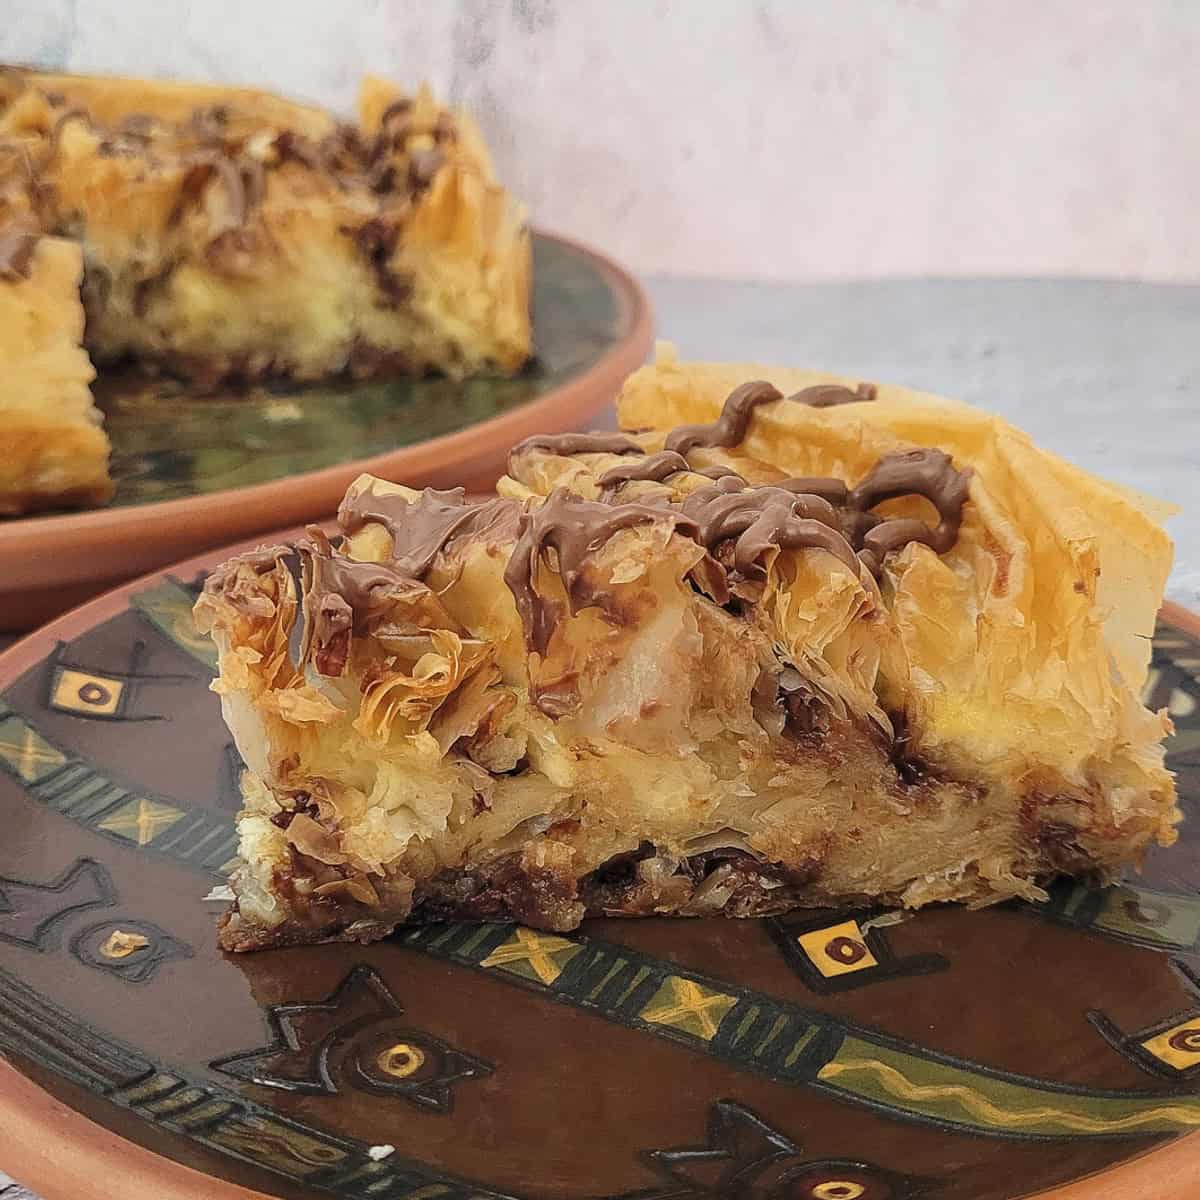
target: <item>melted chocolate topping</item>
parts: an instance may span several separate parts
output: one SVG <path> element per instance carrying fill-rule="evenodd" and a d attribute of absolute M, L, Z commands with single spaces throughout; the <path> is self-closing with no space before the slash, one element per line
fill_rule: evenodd
<path fill-rule="evenodd" d="M 395 117 L 408 114 L 412 107 L 412 99 L 401 97 L 389 104 L 384 110 L 379 119 L 379 127 L 383 129 L 389 127 Z"/>
<path fill-rule="evenodd" d="M 499 540 L 515 536 L 521 512 L 520 505 L 515 501 L 498 498 L 478 504 L 467 504 L 463 488 L 448 491 L 424 490 L 417 501 L 409 503 L 402 494 L 376 494 L 368 490 L 346 498 L 338 510 L 339 526 L 350 536 L 370 522 L 382 524 L 393 539 L 392 564 L 396 570 L 410 578 L 422 579 L 437 556 L 457 538 L 481 539 L 487 535 Z"/>
<path fill-rule="evenodd" d="M 798 495 L 768 485 L 744 491 L 727 491 L 715 486 L 699 488 L 684 500 L 681 510 L 696 523 L 697 541 L 712 553 L 723 540 L 735 539 L 733 562 L 735 572 L 746 577 L 762 577 L 759 559 L 772 547 L 780 549 L 821 548 L 834 555 L 858 575 L 859 562 L 852 547 L 842 534 L 838 514 L 830 504 L 814 495 Z"/>
<path fill-rule="evenodd" d="M 615 506 L 580 499 L 564 489 L 555 489 L 540 507 L 522 514 L 516 543 L 504 573 L 505 581 L 514 597 L 525 630 L 528 647 L 545 657 L 553 631 L 562 615 L 559 605 L 542 597 L 533 584 L 538 562 L 551 548 L 557 556 L 557 572 L 565 588 L 572 615 L 586 602 L 598 602 L 603 608 L 606 597 L 585 593 L 583 570 L 589 557 L 619 531 L 644 523 L 667 520 L 686 535 L 695 533 L 694 521 L 678 509 L 657 505 L 631 503 Z"/>
<path fill-rule="evenodd" d="M 685 455 L 695 447 L 728 448 L 741 444 L 745 439 L 753 409 L 760 405 L 782 399 L 782 394 L 770 383 L 763 381 L 752 381 L 737 387 L 727 398 L 720 418 L 715 423 L 682 426 L 669 433 L 664 444 L 666 449 Z"/>
<path fill-rule="evenodd" d="M 0 232 L 0 278 L 10 281 L 29 278 L 32 267 L 32 260 L 40 237 L 38 233 L 22 225 L 16 225 Z"/>
<path fill-rule="evenodd" d="M 216 174 L 225 188 L 235 224 L 240 225 L 244 224 L 248 213 L 250 202 L 242 174 L 237 165 L 221 150 L 213 149 L 198 152 L 188 156 L 184 163 L 190 171 Z"/>
<path fill-rule="evenodd" d="M 669 522 L 674 533 L 692 539 L 708 553 L 693 570 L 694 580 L 720 603 L 728 599 L 731 583 L 764 579 L 764 560 L 772 551 L 816 548 L 828 551 L 868 585 L 861 567 L 878 576 L 886 554 L 914 540 L 944 554 L 957 540 L 970 479 L 939 449 L 923 449 L 889 454 L 853 489 L 838 479 L 799 477 L 753 488 L 729 466 L 693 470 L 684 456 L 695 446 L 731 448 L 744 438 L 754 406 L 782 398 L 771 385 L 756 381 L 733 391 L 718 422 L 674 430 L 663 451 L 647 455 L 631 437 L 607 433 L 566 434 L 529 438 L 513 450 L 510 460 L 533 449 L 556 454 L 601 453 L 639 455 L 636 460 L 613 467 L 600 477 L 601 502 L 584 500 L 563 488 L 554 489 L 540 506 L 526 510 L 510 499 L 467 504 L 462 489 L 442 493 L 428 489 L 412 504 L 401 494 L 377 495 L 368 490 L 347 498 L 338 513 L 342 530 L 351 535 L 372 521 L 385 526 L 393 540 L 392 559 L 386 564 L 360 563 L 333 553 L 318 529 L 306 554 L 305 607 L 319 671 L 336 674 L 344 669 L 351 634 L 369 614 L 392 602 L 398 589 L 416 587 L 440 553 L 465 539 L 515 542 L 503 575 L 523 624 L 527 646 L 544 658 L 559 621 L 591 604 L 610 612 L 613 599 L 585 569 L 590 558 L 619 531 L 652 522 Z M 657 496 L 644 502 L 616 503 L 609 494 L 630 480 L 660 482 L 687 470 L 712 479 L 680 500 Z M 925 496 L 939 512 L 936 528 L 911 518 L 884 518 L 870 510 L 884 501 L 906 495 Z M 799 392 L 797 399 L 817 407 L 869 400 L 875 392 L 871 384 L 852 391 L 833 384 Z M 547 560 L 562 582 L 566 602 L 542 593 L 536 584 L 539 563 Z M 563 680 L 550 683 L 536 703 L 552 716 L 564 713 Z"/>
<path fill-rule="evenodd" d="M 718 480 L 720 491 L 701 487 L 684 501 L 684 510 L 694 513 L 720 495 L 760 496 L 758 501 L 740 499 L 730 508 L 727 502 L 717 512 L 738 512 L 734 525 L 743 524 L 751 508 L 771 506 L 771 522 L 764 518 L 757 528 L 760 533 L 774 522 L 785 540 L 791 537 L 787 520 L 814 520 L 840 532 L 841 539 L 823 546 L 845 561 L 844 548 L 852 547 L 874 575 L 879 575 L 885 555 L 915 539 L 943 554 L 957 538 L 969 484 L 969 472 L 957 472 L 948 456 L 937 450 L 919 450 L 886 456 L 854 490 L 836 478 L 798 477 L 742 492 L 748 485 L 732 468 L 721 466 L 699 470 L 690 467 L 685 455 L 696 446 L 730 448 L 744 441 L 754 407 L 782 398 L 771 384 L 757 380 L 738 387 L 727 398 L 720 418 L 712 424 L 683 426 L 666 435 L 664 450 L 607 470 L 598 481 L 603 496 L 634 479 L 661 483 L 686 470 Z M 790 400 L 817 408 L 875 400 L 876 385 L 862 382 L 854 390 L 838 384 L 818 384 L 791 395 Z M 923 495 L 938 509 L 940 522 L 933 530 L 917 519 L 885 519 L 870 511 L 877 503 L 903 495 Z M 603 447 L 589 441 L 577 448 L 568 440 L 555 452 L 569 454 Z M 772 491 L 789 493 L 805 502 L 786 511 L 783 501 L 767 494 Z M 711 539 L 701 536 L 700 541 L 711 550 Z"/>
<path fill-rule="evenodd" d="M 211 592 L 220 591 L 236 574 L 238 566 L 249 566 L 259 575 L 267 574 L 283 559 L 292 553 L 292 546 L 278 544 L 276 545 L 263 545 L 234 556 L 208 575 L 205 581 L 205 590 Z"/>
<path fill-rule="evenodd" d="M 731 467 L 718 465 L 706 468 L 692 469 L 692 473 L 717 481 L 728 479 L 736 481 L 743 486 L 749 486 L 740 474 Z"/>
<path fill-rule="evenodd" d="M 821 497 L 831 505 L 840 506 L 847 504 L 849 492 L 846 484 L 834 478 L 814 477 L 795 477 L 784 479 L 770 485 L 792 493 Z"/>
<path fill-rule="evenodd" d="M 810 386 L 791 395 L 787 399 L 816 408 L 832 407 L 852 403 L 873 401 L 876 397 L 876 385 L 869 383 L 860 383 L 854 390 L 838 384 L 822 384 Z"/>
<path fill-rule="evenodd" d="M 519 457 L 532 451 L 542 451 L 553 455 L 570 456 L 583 453 L 644 454 L 643 449 L 636 441 L 624 434 L 595 431 L 550 435 L 535 435 L 520 442 L 510 451 L 508 461 L 510 469 Z"/>
<path fill-rule="evenodd" d="M 264 576 L 275 570 L 278 564 L 292 552 L 292 547 L 285 545 L 262 545 L 253 550 L 234 556 L 209 574 L 204 583 L 204 593 L 211 596 L 218 595 L 236 609 L 261 615 L 264 602 L 260 586 L 256 583 L 250 585 L 241 578 L 241 568 L 249 567 L 255 576 Z"/>
<path fill-rule="evenodd" d="M 351 638 L 354 633 L 362 634 L 373 620 L 385 614 L 400 596 L 420 586 L 393 564 L 358 561 L 334 552 L 326 535 L 317 527 L 308 527 L 311 540 L 297 545 L 304 567 L 303 609 L 305 621 L 303 642 L 300 651 L 301 661 L 311 661 L 320 674 L 333 677 L 342 674 L 349 656 Z"/>
<path fill-rule="evenodd" d="M 653 454 L 649 454 L 632 462 L 619 464 L 601 475 L 598 482 L 601 490 L 614 489 L 629 481 L 649 481 L 659 483 L 663 482 L 672 475 L 690 470 L 687 460 L 680 454 L 672 450 L 665 450 Z"/>
<path fill-rule="evenodd" d="M 692 468 L 682 455 L 672 450 L 664 450 L 627 464 L 620 464 L 605 472 L 598 481 L 601 491 L 611 491 L 630 481 L 646 481 L 662 483 L 675 474 L 688 472 L 716 480 L 731 478 L 737 480 L 740 486 L 747 486 L 737 471 L 730 467 L 721 465 L 700 469 Z"/>
<path fill-rule="evenodd" d="M 267 188 L 267 175 L 263 164 L 255 159 L 251 158 L 241 163 L 240 168 L 244 189 L 247 209 L 253 208 L 260 204 L 265 199 Z"/>
<path fill-rule="evenodd" d="M 52 154 L 56 152 L 65 126 L 73 121 L 82 121 L 90 130 L 94 128 L 90 115 L 82 109 L 74 108 L 65 112 L 57 118 L 51 130 L 49 138 L 49 146 Z"/>
<path fill-rule="evenodd" d="M 300 134 L 285 130 L 278 135 L 273 143 L 281 163 L 293 159 L 311 170 L 319 170 L 322 164 L 319 152 L 307 138 Z"/>
<path fill-rule="evenodd" d="M 879 572 L 885 555 L 911 541 L 921 542 L 940 554 L 949 550 L 957 540 L 969 487 L 970 471 L 957 471 L 948 455 L 937 449 L 928 448 L 890 454 L 884 457 L 849 495 L 850 508 L 863 512 L 886 500 L 907 495 L 925 496 L 939 512 L 939 524 L 932 528 L 913 518 L 881 520 L 862 535 L 862 557 L 874 574 Z"/>

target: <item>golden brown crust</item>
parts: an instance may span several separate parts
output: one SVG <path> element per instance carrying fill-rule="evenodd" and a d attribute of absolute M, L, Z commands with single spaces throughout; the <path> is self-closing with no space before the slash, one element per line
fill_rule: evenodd
<path fill-rule="evenodd" d="M 310 378 L 333 374 L 439 370 L 457 376 L 485 368 L 515 371 L 529 356 L 529 240 L 522 211 L 495 180 L 485 148 L 469 118 L 438 106 L 425 87 L 410 97 L 374 78 L 364 82 L 358 125 L 340 124 L 326 113 L 251 89 L 16 72 L 8 77 L 9 102 L 0 104 L 0 183 L 7 181 L 5 204 L 35 218 L 45 232 L 68 232 L 82 242 L 96 286 L 89 288 L 89 345 L 98 361 L 129 355 L 207 379 L 270 374 Z"/>
<path fill-rule="evenodd" d="M 40 237 L 76 241 L 87 265 L 81 294 L 59 296 L 63 324 L 87 315 L 86 348 L 97 364 L 129 359 L 209 385 L 219 380 L 280 376 L 306 380 L 338 375 L 515 373 L 530 356 L 531 245 L 523 211 L 496 180 L 483 142 L 470 118 L 436 104 L 426 87 L 409 96 L 376 78 L 364 81 L 358 124 L 341 123 L 325 112 L 253 89 L 0 69 L 0 304 L 19 305 L 28 251 Z M 55 433 L 54 377 L 34 386 L 46 412 L 5 418 L 4 434 L 22 437 L 26 461 L 0 478 L 6 511 L 56 504 L 103 502 L 107 485 L 92 482 L 103 435 L 75 441 Z M 79 460 L 34 484 L 23 483 L 50 454 L 65 463 L 72 453 Z"/>
<path fill-rule="evenodd" d="M 41 239 L 32 255 L 27 275 L 0 285 L 0 501 L 0 515 L 14 515 L 41 510 L 104 503 L 113 493 L 107 470 L 109 447 L 87 387 L 94 373 L 80 344 L 83 317 L 76 297 L 81 268 L 79 247 L 55 239 Z"/>
<path fill-rule="evenodd" d="M 342 511 L 346 549 L 309 546 L 301 598 L 287 568 L 270 554 L 233 563 L 210 580 L 196 614 L 220 647 L 219 694 L 248 769 L 236 927 L 240 947 L 299 937 L 373 936 L 390 922 L 446 916 L 504 917 L 562 930 L 589 914 L 749 914 L 865 900 L 898 905 L 1034 898 L 1056 873 L 1111 875 L 1156 841 L 1169 845 L 1178 815 L 1160 741 L 1170 724 L 1138 703 L 1142 664 L 1125 643 L 1147 589 L 1164 576 L 1163 535 L 1127 496 L 1046 456 L 1005 423 L 950 403 L 882 387 L 833 406 L 738 386 L 766 376 L 784 393 L 838 381 L 797 373 L 679 364 L 669 357 L 628 380 L 619 408 L 634 436 L 535 440 L 514 453 L 499 503 L 472 510 L 451 494 L 422 494 L 366 477 L 353 484 Z M 1120 574 L 1116 539 L 1092 528 L 1099 519 L 1121 530 L 1152 582 L 1116 594 L 1115 617 L 1101 604 L 1094 569 Z M 280 888 L 298 867 L 309 893 L 322 886 L 339 902 L 300 914 Z M 310 620 L 297 662 L 286 651 L 301 599 Z M 862 524 L 897 535 L 852 551 Z M 713 425 L 729 392 L 748 409 Z M 408 884 L 399 906 L 370 899 Z"/>

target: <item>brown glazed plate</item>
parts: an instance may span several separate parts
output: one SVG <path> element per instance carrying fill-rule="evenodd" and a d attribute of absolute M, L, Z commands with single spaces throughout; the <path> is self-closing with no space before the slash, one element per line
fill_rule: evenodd
<path fill-rule="evenodd" d="M 369 1200 L 701 1200 L 1003 1200 L 1036 1194 L 1066 1200 L 1182 1200 L 1200 1195 L 1200 984 L 1200 619 L 1168 605 L 1156 634 L 1147 702 L 1171 710 L 1177 727 L 1169 749 L 1187 819 L 1178 846 L 1151 854 L 1143 873 L 1107 891 L 1063 883 L 1044 906 L 930 909 L 897 921 L 880 912 L 811 911 L 772 921 L 596 921 L 565 937 L 504 925 L 427 925 L 367 947 L 335 945 L 224 958 L 214 946 L 220 889 L 234 857 L 239 763 L 209 688 L 214 654 L 190 622 L 197 583 L 222 555 L 211 553 L 118 590 L 56 621 L 0 657 L 0 1166 L 51 1200 L 249 1200 L 264 1196 Z"/>
<path fill-rule="evenodd" d="M 614 398 L 624 377 L 642 363 L 651 343 L 652 325 L 649 303 L 633 277 L 605 257 L 569 241 L 535 231 L 533 287 L 534 363 L 516 379 L 479 378 L 458 382 L 437 378 L 254 388 L 248 393 L 189 394 L 168 381 L 123 375 L 101 376 L 95 389 L 113 445 L 112 472 L 118 488 L 112 505 L 96 511 L 0 520 L 0 631 L 27 629 L 116 584 L 210 547 L 330 513 L 355 475 L 365 471 L 416 486 L 490 486 L 499 478 L 508 448 L 529 434 L 578 429 Z"/>

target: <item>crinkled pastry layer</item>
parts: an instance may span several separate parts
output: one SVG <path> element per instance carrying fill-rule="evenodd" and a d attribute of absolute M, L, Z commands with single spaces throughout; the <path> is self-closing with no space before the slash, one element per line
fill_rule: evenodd
<path fill-rule="evenodd" d="M 459 493 L 416 492 L 364 476 L 352 486 L 338 515 L 345 538 L 336 547 L 318 533 L 295 549 L 269 548 L 227 563 L 208 581 L 196 614 L 218 643 L 223 711 L 248 767 L 235 905 L 221 932 L 227 949 L 384 935 L 399 922 L 469 916 L 569 930 L 588 914 L 762 915 L 804 905 L 1034 899 L 1057 873 L 1113 874 L 1155 841 L 1170 843 L 1178 813 L 1160 742 L 1169 724 L 1138 701 L 1171 549 L 1154 506 L 1047 455 L 1002 421 L 959 404 L 889 387 L 761 367 L 679 364 L 668 352 L 627 381 L 618 406 L 625 433 L 534 438 L 514 451 L 496 500 L 468 505 Z"/>
<path fill-rule="evenodd" d="M 438 105 L 424 86 L 411 96 L 373 77 L 362 83 L 356 122 L 340 122 L 323 111 L 246 88 L 51 74 L 0 67 L 0 307 L 24 311 L 43 257 L 35 248 L 69 241 L 83 262 L 74 286 L 44 296 L 39 319 L 76 332 L 51 350 L 32 342 L 1 348 L 7 368 L 0 382 L 0 439 L 20 439 L 30 467 L 16 480 L 0 475 L 0 511 L 101 502 L 109 487 L 89 485 L 102 435 L 96 429 L 85 449 L 77 432 L 56 435 L 51 427 L 72 425 L 81 385 L 77 359 L 104 365 L 128 361 L 210 386 L 221 380 L 442 373 L 458 378 L 485 370 L 510 374 L 530 357 L 531 250 L 523 211 L 496 180 L 485 144 L 468 115 Z M 31 410 L 18 424 L 10 409 Z"/>

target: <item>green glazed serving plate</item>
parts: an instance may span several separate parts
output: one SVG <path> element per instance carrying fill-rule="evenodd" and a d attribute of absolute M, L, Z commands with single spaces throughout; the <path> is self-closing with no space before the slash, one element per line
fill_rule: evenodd
<path fill-rule="evenodd" d="M 94 387 L 113 446 L 114 502 L 106 508 L 78 513 L 0 520 L 0 631 L 30 628 L 108 587 L 209 547 L 330 514 L 350 481 L 364 469 L 409 485 L 490 487 L 503 471 L 507 449 L 527 435 L 579 428 L 614 398 L 624 377 L 642 363 L 651 343 L 650 306 L 638 284 L 615 263 L 573 242 L 534 232 L 533 317 L 535 360 L 517 379 L 477 378 L 459 382 L 438 378 L 275 386 L 198 396 L 169 381 L 127 374 L 102 376 Z"/>
<path fill-rule="evenodd" d="M 0 655 L 0 1167 L 51 1200 L 330 1200 L 1004 1200 L 1033 1195 L 1068 1200 L 1182 1200 L 1200 1195 L 1200 802 L 1200 619 L 1168 606 L 1158 627 L 1146 700 L 1175 717 L 1169 751 L 1186 817 L 1177 846 L 1151 853 L 1143 872 L 1108 890 L 1063 883 L 1045 904 L 917 912 L 809 911 L 770 921 L 681 920 L 595 921 L 564 937 L 507 925 L 443 924 L 400 931 L 388 941 L 222 956 L 214 940 L 235 848 L 239 763 L 209 688 L 215 657 L 189 615 L 200 580 L 224 553 L 210 553 L 115 591 L 63 617 Z"/>

